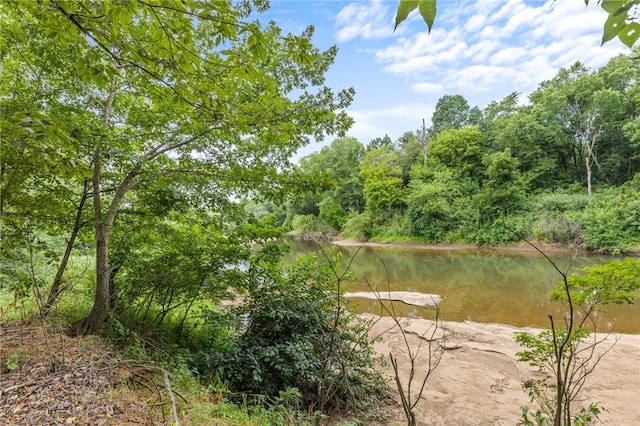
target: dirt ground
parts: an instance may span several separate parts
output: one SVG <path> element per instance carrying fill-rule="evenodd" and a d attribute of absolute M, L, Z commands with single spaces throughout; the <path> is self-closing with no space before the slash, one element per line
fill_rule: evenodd
<path fill-rule="evenodd" d="M 529 404 L 528 396 L 521 386 L 524 380 L 541 376 L 534 369 L 516 360 L 516 352 L 522 349 L 513 340 L 513 332 L 525 330 L 505 325 L 466 322 L 462 323 L 444 323 L 444 328 L 433 335 L 435 346 L 443 344 L 445 349 L 440 363 L 428 380 L 425 390 L 416 407 L 418 425 L 453 425 L 460 426 L 475 425 L 517 425 L 521 422 L 520 407 Z M 601 424 L 621 426 L 640 425 L 640 335 L 610 335 L 598 346 L 599 350 L 611 349 L 602 359 L 583 387 L 578 404 L 588 405 L 595 401 L 608 410 L 600 415 Z M 390 352 L 399 358 L 399 370 L 403 383 L 407 383 L 410 370 L 404 339 L 391 318 L 382 318 L 373 326 L 372 335 L 382 335 L 374 347 L 388 359 Z M 431 321 L 419 319 L 402 319 L 401 324 L 407 332 L 408 342 L 414 351 L 422 340 L 421 354 L 417 358 L 415 384 L 421 381 L 428 365 L 428 340 L 419 336 L 432 337 L 433 325 Z M 404 419 L 402 411 L 397 407 L 393 409 L 394 416 L 384 424 L 403 424 Z M 386 375 L 391 376 L 393 371 L 389 361 L 384 367 Z M 526 329 L 533 332 L 538 330 Z"/>
<path fill-rule="evenodd" d="M 96 336 L 71 338 L 55 329 L 38 324 L 26 324 L 19 322 L 1 322 L 0 327 L 0 426 L 96 425 L 149 425 L 162 416 L 153 416 L 151 405 L 159 400 L 152 395 L 131 391 L 139 387 L 131 380 L 136 372 L 135 366 L 125 364 L 115 350 Z M 138 375 L 139 383 L 152 384 L 145 376 Z"/>
<path fill-rule="evenodd" d="M 171 424 L 170 416 L 161 415 L 157 408 L 167 404 L 161 379 L 125 362 L 111 347 L 97 337 L 71 338 L 41 326 L 2 322 L 0 328 L 0 425 L 122 425 Z M 413 351 L 423 342 L 417 359 L 415 383 L 421 382 L 427 362 L 429 336 L 435 348 L 441 345 L 445 348 L 440 364 L 429 379 L 415 409 L 419 425 L 517 425 L 520 420 L 520 407 L 529 401 L 521 386 L 522 381 L 537 374 L 530 367 L 516 361 L 515 353 L 520 349 L 513 339 L 513 333 L 519 329 L 499 324 L 447 323 L 433 334 L 432 322 L 420 319 L 402 319 L 401 323 Z M 600 347 L 605 350 L 618 339 L 617 343 L 602 360 L 583 389 L 584 403 L 597 402 L 608 410 L 601 415 L 602 424 L 621 426 L 640 425 L 640 335 L 611 335 Z M 404 338 L 390 318 L 380 318 L 371 330 L 372 336 L 380 336 L 374 347 L 386 358 L 381 367 L 387 376 L 393 375 L 388 353 L 398 357 L 401 380 L 406 385 L 410 370 Z M 380 425 L 406 425 L 400 404 L 396 403 L 380 409 L 390 413 L 390 417 Z"/>

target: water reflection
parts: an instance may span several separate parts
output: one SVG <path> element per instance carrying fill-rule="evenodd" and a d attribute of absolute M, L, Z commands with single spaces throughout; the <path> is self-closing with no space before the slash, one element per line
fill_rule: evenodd
<path fill-rule="evenodd" d="M 560 304 L 550 304 L 547 293 L 561 277 L 542 256 L 530 253 L 496 251 L 488 249 L 479 249 L 454 251 L 407 248 L 373 247 L 331 247 L 342 254 L 344 266 L 352 259 L 351 270 L 356 280 L 346 284 L 347 291 L 369 291 L 369 285 L 377 286 L 379 290 L 406 291 L 437 294 L 444 298 L 441 304 L 441 315 L 444 320 L 457 321 L 467 320 L 502 323 L 518 326 L 547 327 L 549 323 L 548 314 L 553 314 L 555 318 L 562 318 L 562 310 Z M 598 314 L 598 329 L 603 330 L 612 323 L 616 332 L 629 333 L 640 333 L 640 310 L 637 305 L 629 306 L 614 305 L 607 307 L 607 312 Z M 292 262 L 297 256 L 319 251 L 316 242 L 287 237 L 286 242 L 292 249 L 285 259 Z M 393 306 L 400 315 L 428 318 L 433 316 L 433 309 L 408 306 L 400 302 L 394 302 Z M 361 312 L 381 313 L 379 302 L 362 299 L 355 300 L 355 309 Z M 603 256 L 580 256 L 574 263 L 574 268 L 607 262 L 612 258 Z M 561 270 L 566 270 L 570 262 L 570 254 L 556 253 L 551 256 Z"/>

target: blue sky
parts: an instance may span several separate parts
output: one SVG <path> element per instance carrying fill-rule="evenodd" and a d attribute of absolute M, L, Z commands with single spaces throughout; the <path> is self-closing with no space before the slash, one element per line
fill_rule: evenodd
<path fill-rule="evenodd" d="M 429 35 L 420 16 L 415 12 L 393 32 L 394 20 L 398 0 L 341 1 L 285 0 L 272 0 L 270 10 L 260 20 L 272 19 L 286 32 L 300 33 L 307 25 L 315 25 L 314 45 L 320 48 L 336 45 L 339 51 L 334 64 L 327 75 L 327 85 L 335 90 L 353 86 L 356 92 L 355 100 L 347 111 L 356 121 L 348 134 L 366 145 L 371 139 L 388 134 L 394 141 L 405 132 L 418 129 L 425 118 L 428 127 L 436 104 L 441 95 L 463 95 L 472 106 L 483 108 L 491 101 L 500 100 L 514 91 L 521 93 L 521 103 L 526 103 L 529 94 L 543 81 L 554 77 L 559 70 L 579 60 L 592 69 L 600 68 L 616 55 L 630 51 L 616 39 L 601 47 L 602 29 L 606 16 L 595 0 L 587 8 L 582 0 L 533 1 L 515 0 L 437 0 L 438 10 L 434 27 Z M 318 150 L 336 137 L 331 137 L 323 143 L 315 143 L 302 149 L 299 156 Z"/>

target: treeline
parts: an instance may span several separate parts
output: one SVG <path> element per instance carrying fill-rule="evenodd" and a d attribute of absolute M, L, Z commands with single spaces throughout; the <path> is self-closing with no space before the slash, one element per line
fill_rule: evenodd
<path fill-rule="evenodd" d="M 516 92 L 482 109 L 471 107 L 462 95 L 446 95 L 439 99 L 429 127 L 407 132 L 394 142 L 387 136 L 371 140 L 366 146 L 354 138 L 342 138 L 301 160 L 299 169 L 313 178 L 316 187 L 282 209 L 261 205 L 262 213 L 277 213 L 284 225 L 300 231 L 325 232 L 330 229 L 347 238 L 386 240 L 409 240 L 432 243 L 474 243 L 492 245 L 516 241 L 522 236 L 555 243 L 579 243 L 588 249 L 614 253 L 637 250 L 640 245 L 640 96 L 638 51 L 611 59 L 602 69 L 593 72 L 579 62 L 561 71 L 552 79 L 542 82 L 523 106 Z"/>

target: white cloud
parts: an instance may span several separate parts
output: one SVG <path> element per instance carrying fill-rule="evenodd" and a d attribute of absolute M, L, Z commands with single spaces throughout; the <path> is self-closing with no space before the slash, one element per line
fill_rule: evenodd
<path fill-rule="evenodd" d="M 393 36 L 393 27 L 390 10 L 387 5 L 378 0 L 371 2 L 359 2 L 351 3 L 344 7 L 338 14 L 335 21 L 338 29 L 334 37 L 340 42 L 345 42 L 359 37 L 365 39 L 373 39 Z"/>
<path fill-rule="evenodd" d="M 421 82 L 411 86 L 412 90 L 419 93 L 428 94 L 435 94 L 442 93 L 444 87 L 442 84 L 426 82 Z"/>
<path fill-rule="evenodd" d="M 445 3 L 445 10 L 439 10 L 434 29 L 430 35 L 423 31 L 390 40 L 391 44 L 373 50 L 377 60 L 385 72 L 407 78 L 412 91 L 423 94 L 459 93 L 470 99 L 475 93 L 509 93 L 514 90 L 522 92 L 525 96 L 536 88 L 540 82 L 553 77 L 561 68 L 570 66 L 578 60 L 593 68 L 600 67 L 616 54 L 629 52 L 618 42 L 600 47 L 600 40 L 605 14 L 597 4 L 585 9 L 584 3 L 577 1 L 548 1 L 544 3 L 526 3 L 521 0 L 500 1 L 489 0 L 465 8 Z"/>
<path fill-rule="evenodd" d="M 428 104 L 416 103 L 404 104 L 388 108 L 373 110 L 349 110 L 348 114 L 354 118 L 355 124 L 349 132 L 349 135 L 357 138 L 361 143 L 366 144 L 374 138 L 383 136 L 387 133 L 395 142 L 405 131 L 419 128 L 424 118 L 429 122 L 435 107 L 435 102 Z"/>

